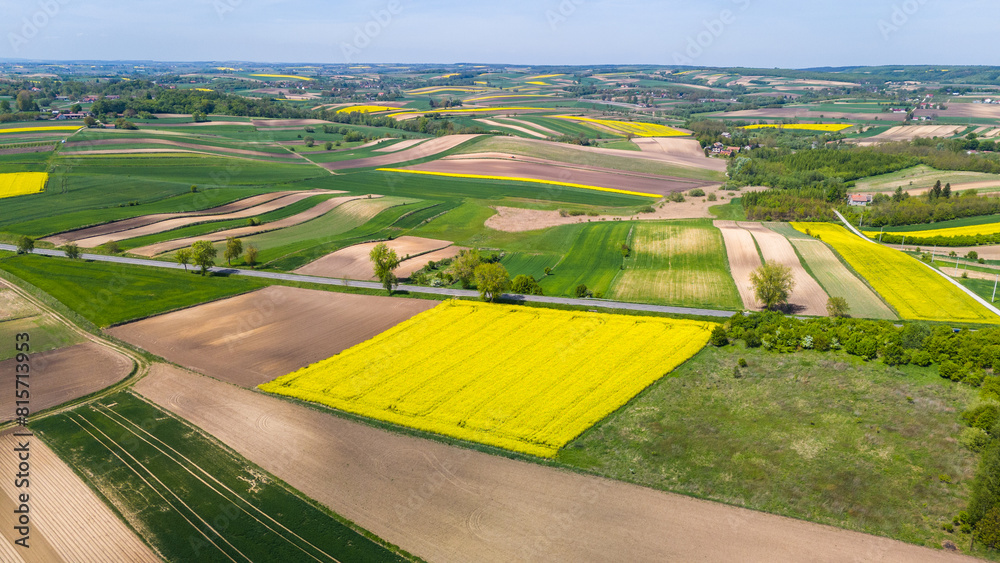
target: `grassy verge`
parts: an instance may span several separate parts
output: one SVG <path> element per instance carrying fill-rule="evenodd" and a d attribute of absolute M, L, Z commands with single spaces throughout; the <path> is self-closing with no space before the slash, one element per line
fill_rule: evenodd
<path fill-rule="evenodd" d="M 954 537 L 939 527 L 963 509 L 977 458 L 955 442 L 962 428 L 957 414 L 975 394 L 975 390 L 940 379 L 933 368 L 892 368 L 839 353 L 811 352 L 783 355 L 733 346 L 724 348 L 709 347 L 563 449 L 557 460 L 606 476 L 657 488 L 932 546 Z M 733 369 L 742 356 L 749 364 L 736 379 Z"/>

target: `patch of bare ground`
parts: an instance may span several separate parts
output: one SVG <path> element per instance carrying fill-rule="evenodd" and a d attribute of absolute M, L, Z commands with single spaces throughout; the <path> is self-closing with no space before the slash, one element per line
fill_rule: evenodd
<path fill-rule="evenodd" d="M 329 254 L 295 270 L 294 273 L 315 276 L 361 280 L 375 280 L 374 271 L 369 256 L 372 249 L 379 243 L 373 242 L 351 246 Z M 395 250 L 398 257 L 403 261 L 400 265 L 401 269 L 405 266 L 407 271 L 405 276 L 400 272 L 396 273 L 400 277 L 407 277 L 428 262 L 422 255 L 432 252 L 444 250 L 452 246 L 453 242 L 409 236 L 404 236 L 384 242 L 390 249 Z"/>
<path fill-rule="evenodd" d="M 256 392 L 245 390 L 165 365 L 157 365 L 136 386 L 136 392 L 194 424 L 298 490 L 382 538 L 426 560 L 445 563 L 463 561 L 663 561 L 832 562 L 866 560 L 905 562 L 972 561 L 954 554 L 915 546 L 887 539 L 652 490 L 632 485 L 450 446 L 437 442 L 388 432 Z"/>
<path fill-rule="evenodd" d="M 252 387 L 329 357 L 366 340 L 419 313 L 438 304 L 434 301 L 357 295 L 273 286 L 255 292 L 150 318 L 109 329 L 109 334 L 189 368 L 238 385 Z"/>
<path fill-rule="evenodd" d="M 14 510 L 20 504 L 18 496 L 26 491 L 16 488 L 13 477 L 0 480 L 0 525 L 5 541 L 0 541 L 0 562 L 53 563 L 157 562 L 162 560 L 147 546 L 95 495 L 87 485 L 38 438 L 30 438 L 30 505 L 31 530 L 28 549 L 13 546 L 13 541 L 18 536 L 14 530 Z M 16 455 L 2 455 L 0 459 L 0 474 L 12 476 L 18 473 Z M 23 439 L 8 432 L 0 435 L 0 448 L 11 453 Z"/>
<path fill-rule="evenodd" d="M 784 236 L 765 227 L 761 224 L 753 222 L 746 223 L 740 222 L 738 226 L 750 232 L 758 244 L 766 262 L 784 265 L 790 269 L 795 283 L 788 300 L 793 313 L 815 316 L 826 316 L 826 305 L 829 297 L 818 283 L 805 269 L 791 244 Z"/>
<path fill-rule="evenodd" d="M 126 378 L 133 370 L 133 362 L 126 357 L 106 347 L 89 342 L 31 355 L 32 370 L 30 386 L 32 412 L 38 412 L 99 391 Z M 15 399 L 14 392 L 16 358 L 0 362 L 0 384 L 12 392 L 0 394 L 0 421 L 14 420 Z"/>
<path fill-rule="evenodd" d="M 721 231 L 726 247 L 730 270 L 746 310 L 760 310 L 761 306 L 755 295 L 750 279 L 751 273 L 762 264 L 761 259 L 752 235 L 733 221 L 714 221 L 713 225 Z"/>

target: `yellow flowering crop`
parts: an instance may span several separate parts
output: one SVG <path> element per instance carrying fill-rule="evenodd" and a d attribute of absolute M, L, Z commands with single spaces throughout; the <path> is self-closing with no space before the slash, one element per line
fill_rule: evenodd
<path fill-rule="evenodd" d="M 352 113 L 356 112 L 365 113 L 369 113 L 398 110 L 399 108 L 395 107 L 370 105 L 369 105 L 359 105 L 355 106 L 351 106 L 338 109 L 336 113 Z"/>
<path fill-rule="evenodd" d="M 549 84 L 539 81 L 528 81 L 527 84 L 542 86 L 548 86 Z"/>
<path fill-rule="evenodd" d="M 805 130 L 827 132 L 838 132 L 853 127 L 853 124 L 760 124 L 742 127 L 748 130 L 768 128 L 773 128 L 791 130 Z"/>
<path fill-rule="evenodd" d="M 75 131 L 83 127 L 79 125 L 63 125 L 59 126 L 42 126 L 32 127 L 10 128 L 0 128 L 0 134 L 24 133 L 35 132 L 69 131 Z"/>
<path fill-rule="evenodd" d="M 630 134 L 641 137 L 657 137 L 686 136 L 688 133 L 663 125 L 643 122 L 629 122 L 588 118 L 584 117 L 570 116 L 558 116 L 558 118 L 600 125 L 611 129 L 622 134 Z"/>
<path fill-rule="evenodd" d="M 552 457 L 563 446 L 705 347 L 714 324 L 693 321 L 566 311 L 458 301 L 449 301 L 418 315 L 381 334 L 338 355 L 259 386 L 260 390 L 315 402 L 352 413 L 426 431 L 544 457 Z"/>
<path fill-rule="evenodd" d="M 555 77 L 564 76 L 564 74 L 547 74 L 545 75 L 540 75 L 528 78 L 530 79 L 528 80 L 536 80 Z"/>
<path fill-rule="evenodd" d="M 4 198 L 37 193 L 43 190 L 49 175 L 43 172 L 22 172 L 20 173 L 10 173 L 0 174 L 0 198 Z"/>
<path fill-rule="evenodd" d="M 892 232 L 891 234 L 900 236 L 904 235 L 908 238 L 929 238 L 938 236 L 947 237 L 963 236 L 990 235 L 1000 233 L 1000 223 L 992 223 L 979 225 L 937 229 L 933 229 L 908 232 Z M 873 232 L 866 232 L 866 235 L 873 238 L 878 237 L 879 231 Z M 889 235 L 889 230 L 885 232 Z"/>
<path fill-rule="evenodd" d="M 311 81 L 313 80 L 313 78 L 301 76 L 293 75 L 287 75 L 265 74 L 251 74 L 251 76 L 271 78 L 296 79 L 296 80 Z"/>
<path fill-rule="evenodd" d="M 504 98 L 527 97 L 552 97 L 554 94 L 515 94 L 511 94 L 497 95 L 486 96 L 466 99 L 465 101 L 469 102 L 486 100 Z"/>
<path fill-rule="evenodd" d="M 416 115 L 423 115 L 439 113 L 460 113 L 487 112 L 500 113 L 513 110 L 522 111 L 526 110 L 537 111 L 551 111 L 551 108 L 515 107 L 485 107 L 481 108 L 474 108 L 456 109 L 450 108 L 446 109 L 417 111 L 409 110 L 397 113 L 387 115 L 387 117 L 394 117 Z"/>
<path fill-rule="evenodd" d="M 955 321 L 1000 324 L 1000 319 L 958 288 L 917 260 L 899 251 L 863 240 L 840 226 L 828 223 L 792 223 L 793 227 L 802 232 L 809 230 L 812 235 L 819 235 L 824 242 L 828 243 L 898 312 L 901 318 L 910 320 Z"/>
<path fill-rule="evenodd" d="M 376 171 L 405 173 L 457 178 L 494 180 L 535 183 L 584 189 L 659 199 L 661 195 L 588 185 L 529 178 L 483 175 L 439 172 L 385 168 L 380 168 Z"/>

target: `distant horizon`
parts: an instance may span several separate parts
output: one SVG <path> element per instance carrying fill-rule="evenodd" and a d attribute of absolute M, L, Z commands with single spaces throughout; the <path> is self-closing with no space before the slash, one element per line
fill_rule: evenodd
<path fill-rule="evenodd" d="M 269 64 L 295 64 L 281 61 L 322 61 L 313 64 L 434 64 L 459 54 L 465 60 L 514 60 L 526 66 L 646 65 L 803 69 L 850 66 L 937 65 L 940 60 L 966 58 L 968 65 L 987 66 L 997 59 L 989 48 L 977 48 L 975 39 L 992 37 L 1000 23 L 995 4 L 986 0 L 956 0 L 948 3 L 925 0 L 845 0 L 829 10 L 788 0 L 721 0 L 713 4 L 643 0 L 517 0 L 486 6 L 443 0 L 362 0 L 302 8 L 288 0 L 151 0 L 138 5 L 122 0 L 92 0 L 86 4 L 65 0 L 29 3 L 0 0 L 4 17 L 0 26 L 0 57 L 39 61 L 80 60 L 96 61 L 141 60 L 162 62 L 201 61 L 251 61 Z"/>

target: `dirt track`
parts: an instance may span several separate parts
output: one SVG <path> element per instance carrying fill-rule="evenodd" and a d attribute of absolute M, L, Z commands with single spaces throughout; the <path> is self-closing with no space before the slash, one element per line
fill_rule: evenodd
<path fill-rule="evenodd" d="M 451 149 L 478 136 L 476 135 L 449 135 L 428 140 L 407 149 L 385 155 L 319 164 L 329 170 L 338 170 L 358 168 L 384 167 L 404 162 L 426 158 Z"/>
<path fill-rule="evenodd" d="M 130 250 L 130 253 L 150 257 L 189 246 L 198 240 L 223 241 L 230 236 L 240 238 L 297 225 L 319 217 L 347 202 L 363 198 L 368 196 L 345 196 L 327 200 L 301 213 L 280 220 L 254 227 L 242 227 L 199 236 L 173 240 L 137 248 Z"/>
<path fill-rule="evenodd" d="M 759 246 L 766 262 L 782 264 L 791 270 L 795 284 L 788 301 L 792 307 L 795 314 L 818 316 L 826 316 L 826 305 L 829 297 L 818 283 L 803 267 L 793 247 L 785 237 L 765 227 L 761 223 L 746 222 L 736 224 L 751 233 Z"/>
<path fill-rule="evenodd" d="M 375 280 L 375 275 L 369 256 L 370 252 L 378 243 L 365 243 L 352 246 L 327 255 L 295 270 L 294 273 L 299 274 L 360 280 Z M 409 261 L 407 276 L 427 263 L 422 256 L 418 258 L 419 265 L 414 268 L 411 260 L 407 260 L 406 257 L 420 255 L 450 247 L 453 242 L 409 236 L 404 236 L 390 241 L 384 241 L 389 248 L 395 250 L 399 258 L 404 261 L 401 266 Z M 396 273 L 402 277 L 401 273 Z"/>
<path fill-rule="evenodd" d="M 722 232 L 726 247 L 731 272 L 742 300 L 747 310 L 760 310 L 761 306 L 756 298 L 750 279 L 751 272 L 761 266 L 761 260 L 752 235 L 732 221 L 714 221 L 714 226 Z"/>
<path fill-rule="evenodd" d="M 83 248 L 94 248 L 110 241 L 118 241 L 168 231 L 186 226 L 200 223 L 231 220 L 253 217 L 284 208 L 295 203 L 314 196 L 334 192 L 318 191 L 310 191 L 288 195 L 248 208 L 228 213 L 220 214 L 180 217 L 160 221 L 152 224 L 139 226 L 106 234 L 77 239 L 74 241 Z"/>
<path fill-rule="evenodd" d="M 17 438 L 8 432 L 0 436 L 0 447 L 5 453 L 0 459 L 0 473 L 11 478 L 0 479 L 0 536 L 0 561 L 15 563 L 104 563 L 110 561 L 136 563 L 161 561 L 91 490 L 87 485 L 38 438 L 30 438 L 30 486 L 29 490 L 15 488 L 13 476 L 18 473 L 16 457 L 11 453 L 19 443 Z M 16 495 L 29 491 L 31 530 L 28 549 L 12 546 L 12 540 L 16 532 L 12 529 Z"/>
<path fill-rule="evenodd" d="M 38 412 L 96 392 L 122 380 L 132 372 L 133 364 L 129 359 L 107 348 L 91 342 L 84 343 L 32 355 L 31 396 L 31 408 L 33 412 Z M 0 395 L 0 422 L 13 420 L 15 403 L 14 358 L 0 363 L 0 385 L 11 392 Z"/>
<path fill-rule="evenodd" d="M 544 181 L 570 183 L 659 195 L 663 196 L 696 188 L 710 186 L 712 182 L 647 174 L 565 164 L 536 158 L 488 153 L 480 153 L 472 155 L 458 155 L 402 169 L 455 174 L 468 174 L 533 179 Z M 539 190 L 545 190 L 544 186 L 538 186 Z"/>
<path fill-rule="evenodd" d="M 345 294 L 276 286 L 254 292 L 108 329 L 109 334 L 182 365 L 234 384 L 251 387 L 327 358 L 368 339 L 414 315 L 437 305 L 436 301 Z"/>
<path fill-rule="evenodd" d="M 448 446 L 437 442 L 387 432 L 159 364 L 136 387 L 137 392 L 196 425 L 305 494 L 388 541 L 429 561 L 657 561 L 829 562 L 856 561 L 905 562 L 972 561 L 959 556 L 886 539 L 651 490 L 632 485 Z"/>
<path fill-rule="evenodd" d="M 297 192 L 287 191 L 285 192 L 274 192 L 253 196 L 213 208 L 197 211 L 170 213 L 151 214 L 65 232 L 41 240 L 45 242 L 51 242 L 58 247 L 72 240 L 77 240 L 143 226 L 169 219 L 182 217 L 205 216 L 234 212 L 262 204 Z"/>

